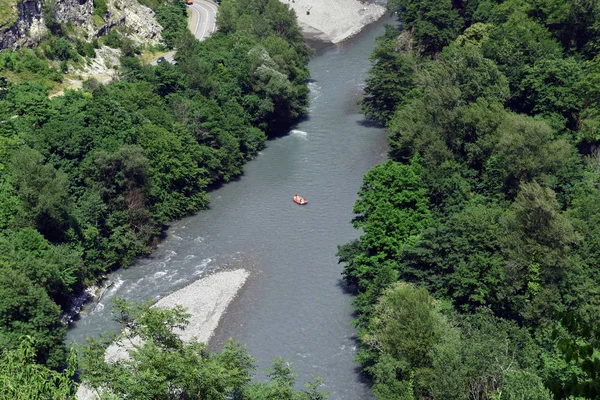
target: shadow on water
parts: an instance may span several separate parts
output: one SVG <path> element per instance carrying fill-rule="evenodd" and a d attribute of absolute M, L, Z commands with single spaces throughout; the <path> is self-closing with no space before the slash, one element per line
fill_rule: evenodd
<path fill-rule="evenodd" d="M 337 287 L 341 290 L 344 295 L 347 295 L 356 296 L 358 292 L 355 286 L 347 284 L 343 279 L 340 279 L 337 284 Z M 354 308 L 350 315 L 353 321 L 357 319 L 359 316 L 359 311 Z M 354 341 L 356 338 L 354 335 L 352 338 Z"/>
<path fill-rule="evenodd" d="M 357 376 L 360 383 L 365 385 L 369 387 L 370 389 L 373 385 L 373 381 L 370 375 L 369 375 L 365 372 L 363 370 L 361 366 L 357 366 L 354 370 Z"/>
<path fill-rule="evenodd" d="M 266 148 L 271 141 L 289 136 L 293 130 L 297 129 L 298 125 L 311 120 L 308 110 L 305 115 L 300 117 L 294 121 L 293 121 L 291 125 L 286 125 L 286 126 L 276 130 L 275 132 L 270 133 L 266 142 L 264 143 Z"/>
<path fill-rule="evenodd" d="M 386 127 L 374 121 L 372 121 L 365 119 L 360 120 L 356 121 L 356 124 L 362 127 L 369 128 L 384 128 Z"/>
<path fill-rule="evenodd" d="M 341 290 L 343 294 L 353 295 L 353 296 L 357 294 L 357 292 L 356 287 L 347 283 L 342 279 L 338 279 L 340 280 L 337 283 L 337 287 Z"/>
<path fill-rule="evenodd" d="M 305 40 L 306 45 L 315 51 L 315 56 L 319 56 L 328 51 L 337 47 L 335 44 L 331 43 L 327 43 L 319 41 L 312 40 L 306 39 L 308 40 Z"/>
<path fill-rule="evenodd" d="M 213 192 L 222 188 L 227 184 L 233 182 L 239 182 L 244 176 L 244 171 L 242 170 L 240 174 L 233 177 L 228 180 L 229 181 L 220 180 L 210 184 L 207 186 L 206 190 L 209 195 Z M 205 209 L 210 209 L 210 202 L 206 207 Z M 190 215 L 195 215 L 196 213 L 195 211 L 195 213 Z"/>

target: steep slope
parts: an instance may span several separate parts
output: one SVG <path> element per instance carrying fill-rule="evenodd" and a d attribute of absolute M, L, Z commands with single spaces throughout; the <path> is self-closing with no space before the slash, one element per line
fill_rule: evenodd
<path fill-rule="evenodd" d="M 95 8 L 93 0 L 29 0 L 15 1 L 5 0 L 0 3 L 0 16 L 0 50 L 34 46 L 47 36 L 52 28 L 65 26 L 71 35 L 83 40 L 90 40 L 101 35 L 111 29 L 117 27 L 125 27 L 132 39 L 141 42 L 156 44 L 161 40 L 161 27 L 156 21 L 153 11 L 134 0 L 110 0 L 98 2 Z"/>

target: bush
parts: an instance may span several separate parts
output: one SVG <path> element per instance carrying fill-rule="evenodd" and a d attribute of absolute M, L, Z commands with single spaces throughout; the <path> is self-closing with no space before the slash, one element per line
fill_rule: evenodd
<path fill-rule="evenodd" d="M 23 49 L 18 51 L 13 51 L 5 50 L 0 53 L 0 71 L 12 71 L 18 74 L 27 73 L 31 73 L 40 79 L 48 79 L 55 82 L 62 82 L 62 76 L 60 72 L 50 67 L 46 59 L 40 57 L 33 51 L 29 49 Z"/>
<path fill-rule="evenodd" d="M 95 14 L 93 16 L 93 21 L 94 27 L 98 28 L 98 29 L 104 26 L 104 21 L 103 17 Z"/>
<path fill-rule="evenodd" d="M 93 91 L 97 89 L 101 86 L 101 84 L 98 80 L 94 78 L 92 78 L 85 80 L 82 84 L 82 88 L 89 91 Z"/>
<path fill-rule="evenodd" d="M 92 42 L 85 42 L 78 40 L 76 44 L 76 49 L 79 55 L 86 57 L 93 58 L 94 58 L 96 54 L 95 53 L 95 48 Z"/>
<path fill-rule="evenodd" d="M 105 0 L 95 0 L 93 1 L 94 9 L 94 15 L 101 16 L 99 17 L 104 17 L 108 11 L 108 8 Z"/>
<path fill-rule="evenodd" d="M 110 30 L 107 35 L 103 36 L 103 41 L 105 45 L 113 48 L 120 48 L 122 44 L 122 41 L 121 36 L 118 31 L 114 30 Z"/>
<path fill-rule="evenodd" d="M 177 39 L 183 31 L 184 32 L 187 28 L 187 10 L 183 2 L 176 2 L 178 3 L 161 6 L 156 9 L 156 18 L 163 28 L 162 34 L 165 42 L 169 48 L 173 48 Z"/>
<path fill-rule="evenodd" d="M 12 0 L 0 0 L 0 9 L 2 10 L 2 14 L 0 16 L 0 27 L 4 28 L 8 28 L 14 25 L 18 20 L 18 14 L 17 9 L 15 6 L 16 1 Z"/>
<path fill-rule="evenodd" d="M 71 60 L 75 61 L 79 58 L 76 51 L 74 49 L 72 43 L 63 37 L 59 38 L 52 36 L 47 39 L 45 49 L 45 54 L 49 59 L 56 60 L 66 61 Z"/>

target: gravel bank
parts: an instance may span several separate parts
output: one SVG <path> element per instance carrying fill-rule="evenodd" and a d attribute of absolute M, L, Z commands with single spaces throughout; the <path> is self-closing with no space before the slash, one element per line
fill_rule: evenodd
<path fill-rule="evenodd" d="M 336 43 L 340 42 L 358 33 L 366 26 L 376 21 L 386 13 L 386 8 L 382 5 L 368 2 L 364 3 L 358 0 L 279 0 L 296 10 L 297 17 L 306 39 Z"/>
<path fill-rule="evenodd" d="M 237 270 L 219 272 L 197 281 L 173 293 L 158 301 L 154 306 L 167 308 L 181 305 L 186 308 L 191 316 L 189 325 L 179 334 L 183 341 L 188 341 L 195 336 L 199 341 L 207 343 L 217 326 L 222 315 L 231 301 L 244 284 L 250 273 L 242 268 Z"/>
<path fill-rule="evenodd" d="M 237 270 L 218 272 L 207 277 L 196 281 L 185 287 L 159 300 L 153 307 L 172 307 L 180 305 L 186 308 L 191 317 L 188 325 L 185 329 L 178 332 L 182 340 L 188 341 L 194 338 L 206 343 L 211 337 L 227 307 L 247 280 L 250 273 L 242 268 Z M 104 358 L 108 361 L 114 361 L 126 357 L 129 346 L 126 341 L 121 345 L 112 344 L 107 350 Z M 77 400 L 89 400 L 98 398 L 93 391 L 81 384 L 77 393 Z"/>

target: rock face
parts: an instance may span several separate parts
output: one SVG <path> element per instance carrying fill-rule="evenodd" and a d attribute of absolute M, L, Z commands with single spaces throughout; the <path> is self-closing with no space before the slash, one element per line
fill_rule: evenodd
<path fill-rule="evenodd" d="M 31 45 L 38 42 L 45 33 L 46 29 L 42 15 L 42 4 L 41 0 L 24 0 L 16 5 L 18 16 L 17 22 L 13 25 L 7 28 L 0 29 L 0 49 L 8 48 L 12 48 Z"/>
<path fill-rule="evenodd" d="M 139 42 L 154 44 L 159 43 L 162 39 L 161 33 L 162 28 L 155 19 L 154 13 L 151 9 L 140 4 L 135 0 L 107 0 L 108 12 L 105 18 L 105 26 L 96 31 L 96 35 L 101 34 L 103 30 L 108 30 L 121 26 L 126 27 L 129 32 L 131 38 Z"/>
<path fill-rule="evenodd" d="M 45 7 L 52 9 L 53 19 L 59 24 L 71 24 L 78 38 L 85 40 L 89 40 L 115 28 L 124 27 L 128 35 L 137 42 L 141 42 L 155 44 L 160 42 L 162 28 L 157 22 L 151 9 L 141 5 L 135 0 L 106 0 L 108 10 L 104 17 L 94 16 L 94 7 L 93 0 L 55 0 L 51 7 Z M 44 12 L 43 2 L 50 3 L 54 0 L 20 0 L 16 5 L 18 16 L 18 21 L 9 27 L 0 27 L 0 50 L 8 48 L 13 49 L 34 46 L 48 34 L 47 21 L 48 11 Z"/>
<path fill-rule="evenodd" d="M 56 9 L 55 14 L 57 22 L 61 24 L 66 23 L 70 21 L 74 26 L 86 26 L 92 21 L 94 9 L 93 0 L 61 0 L 56 2 Z"/>

